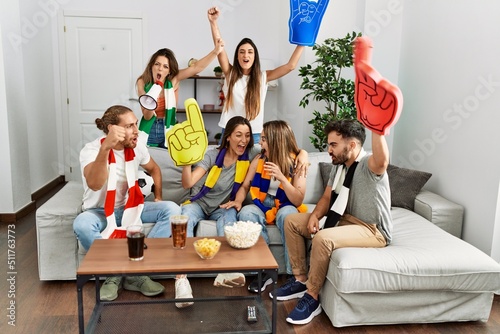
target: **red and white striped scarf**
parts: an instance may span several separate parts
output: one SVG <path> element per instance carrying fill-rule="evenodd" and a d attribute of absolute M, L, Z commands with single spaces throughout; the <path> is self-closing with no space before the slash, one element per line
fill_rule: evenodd
<path fill-rule="evenodd" d="M 140 218 L 144 205 L 144 198 L 138 183 L 137 176 L 138 169 L 134 163 L 135 153 L 132 148 L 124 148 L 125 166 L 125 171 L 128 187 L 128 195 L 123 214 L 121 227 L 117 227 L 114 211 L 115 207 L 116 187 L 117 183 L 116 162 L 115 156 L 113 150 L 110 150 L 108 158 L 108 170 L 107 191 L 105 200 L 104 209 L 107 221 L 107 227 L 101 232 L 101 236 L 108 239 L 117 238 L 126 238 L 126 227 L 132 225 L 139 225 L 143 223 Z"/>

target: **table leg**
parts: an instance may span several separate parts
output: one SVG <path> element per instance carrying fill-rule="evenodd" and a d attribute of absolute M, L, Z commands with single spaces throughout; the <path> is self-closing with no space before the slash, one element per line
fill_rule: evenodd
<path fill-rule="evenodd" d="M 100 280 L 99 276 L 94 276 L 95 282 L 95 290 L 96 296 L 95 298 L 96 302 L 96 306 L 98 303 L 99 305 L 101 301 L 100 298 Z"/>
<path fill-rule="evenodd" d="M 273 288 L 272 309 L 272 333 L 276 333 L 277 327 L 276 329 L 277 323 L 277 304 L 276 293 L 278 277 L 278 269 L 274 269 L 276 270 L 267 270 L 266 273 L 271 276 L 273 282 L 272 283 Z"/>
<path fill-rule="evenodd" d="M 263 285 L 262 278 L 262 270 L 259 270 L 258 272 L 257 279 L 258 283 L 259 281 L 258 287 L 259 291 L 258 296 L 258 301 L 261 302 L 262 302 L 262 283 Z"/>
<path fill-rule="evenodd" d="M 83 299 L 83 294 L 82 296 L 83 289 L 83 285 L 91 278 L 88 276 L 83 276 L 77 275 L 77 292 L 78 310 L 79 332 L 83 334 L 85 332 L 84 321 Z"/>
<path fill-rule="evenodd" d="M 279 270 L 275 269 L 272 274 L 273 280 L 273 298 L 272 313 L 273 311 L 272 318 L 272 332 L 276 334 L 277 326 L 277 302 L 276 293 L 278 277 L 278 271 Z"/>

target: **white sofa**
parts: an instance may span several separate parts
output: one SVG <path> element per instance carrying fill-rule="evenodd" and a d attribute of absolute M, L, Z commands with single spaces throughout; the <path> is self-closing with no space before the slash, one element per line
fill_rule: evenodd
<path fill-rule="evenodd" d="M 392 245 L 381 249 L 365 248 L 348 248 L 336 250 L 332 255 L 328 275 L 320 297 L 323 308 L 335 327 L 369 324 L 414 323 L 487 320 L 491 309 L 494 292 L 500 293 L 500 264 L 476 248 L 460 239 L 464 211 L 463 207 L 429 191 L 422 190 L 415 196 L 413 210 L 396 207 L 392 209 L 394 227 Z M 36 215 L 39 274 L 40 280 L 75 280 L 76 269 L 85 253 L 79 245 L 72 229 L 73 220 L 80 211 L 83 188 L 80 183 L 68 182 L 59 192 L 38 209 Z M 162 169 L 164 198 L 181 203 L 189 196 L 189 190 L 182 189 L 180 182 L 181 169 L 174 166 L 167 151 L 151 147 L 150 152 Z M 324 168 L 331 161 L 327 153 L 310 153 L 311 166 L 309 170 L 305 201 L 311 210 L 323 192 L 323 179 L 327 177 Z M 284 273 L 283 249 L 279 234 L 275 227 L 269 227 L 270 249 L 280 265 L 280 273 Z M 197 236 L 215 236 L 215 222 L 206 220 L 200 222 L 196 232 Z"/>

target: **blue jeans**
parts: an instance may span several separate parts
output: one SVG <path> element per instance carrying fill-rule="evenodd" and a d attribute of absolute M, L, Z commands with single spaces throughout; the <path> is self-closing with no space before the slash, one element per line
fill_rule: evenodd
<path fill-rule="evenodd" d="M 145 202 L 141 217 L 142 223 L 153 223 L 155 224 L 148 235 L 148 238 L 167 238 L 171 236 L 171 228 L 169 219 L 171 215 L 181 214 L 181 209 L 177 204 L 171 201 L 162 201 L 160 202 Z M 76 235 L 85 249 L 88 250 L 95 239 L 103 238 L 99 233 L 107 227 L 107 222 L 103 207 L 102 208 L 89 209 L 79 214 L 74 221 L 73 227 Z M 121 226 L 124 207 L 115 209 L 116 226 Z"/>
<path fill-rule="evenodd" d="M 199 221 L 203 219 L 216 220 L 217 236 L 224 236 L 224 226 L 232 224 L 237 221 L 237 212 L 234 208 L 226 209 L 218 208 L 208 215 L 205 214 L 200 205 L 195 202 L 182 206 L 182 214 L 189 217 L 188 221 L 187 236 L 192 238 L 194 235 L 194 230 Z"/>
<path fill-rule="evenodd" d="M 151 128 L 148 139 L 147 144 L 153 146 L 161 147 L 162 148 L 166 148 L 165 143 L 165 122 L 163 118 L 156 118 Z"/>
<path fill-rule="evenodd" d="M 250 204 L 242 207 L 238 215 L 238 221 L 247 221 L 258 222 L 263 226 L 261 234 L 268 245 L 270 242 L 266 225 L 265 213 L 255 204 Z M 286 244 L 284 230 L 284 225 L 285 219 L 289 214 L 298 213 L 298 211 L 296 207 L 292 205 L 288 205 L 278 210 L 275 222 L 281 236 L 281 240 L 284 248 L 285 261 L 287 274 L 292 274 L 291 265 L 288 256 L 288 250 Z M 274 197 L 269 195 L 268 194 L 263 204 L 268 207 L 274 207 Z"/>
<path fill-rule="evenodd" d="M 252 135 L 254 140 L 254 144 L 259 144 L 260 140 L 261 133 L 253 133 Z M 221 131 L 221 136 L 219 140 L 218 145 L 221 145 L 222 141 L 222 136 L 223 138 L 225 128 L 222 128 Z"/>

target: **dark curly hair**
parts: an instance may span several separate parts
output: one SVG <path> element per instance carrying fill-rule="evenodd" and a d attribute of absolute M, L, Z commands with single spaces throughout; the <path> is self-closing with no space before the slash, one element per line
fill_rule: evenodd
<path fill-rule="evenodd" d="M 341 135 L 343 139 L 354 138 L 358 140 L 362 146 L 364 143 L 366 138 L 366 134 L 364 126 L 357 120 L 347 119 L 343 119 L 341 120 L 337 120 L 329 122 L 324 128 L 324 132 L 327 138 L 330 132 L 334 131 Z"/>

